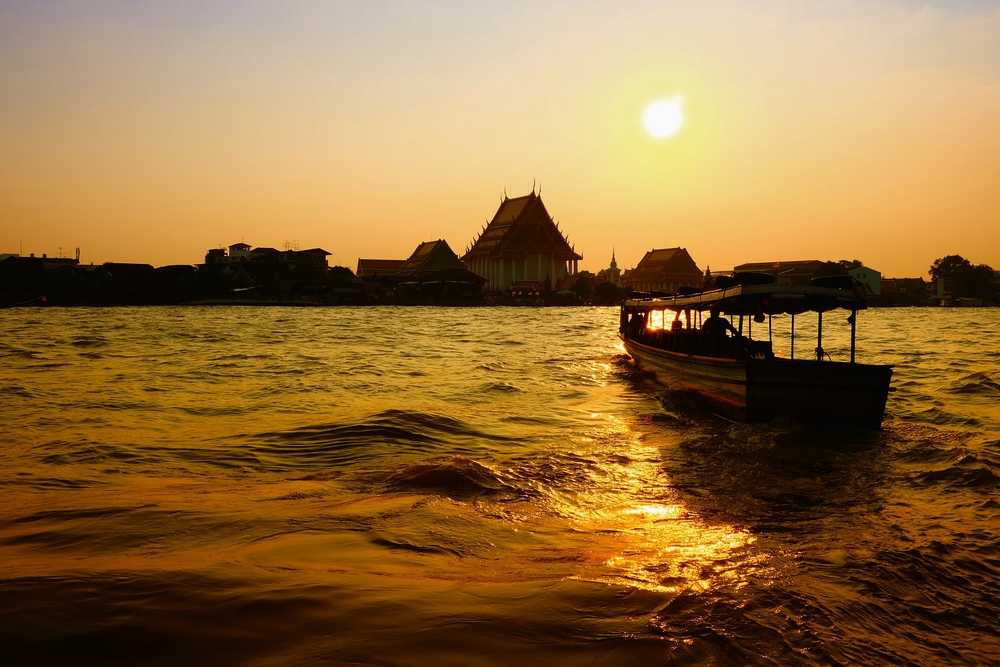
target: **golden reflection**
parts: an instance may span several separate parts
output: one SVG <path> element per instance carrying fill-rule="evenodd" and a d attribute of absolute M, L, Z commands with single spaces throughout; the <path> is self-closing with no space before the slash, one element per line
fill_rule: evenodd
<path fill-rule="evenodd" d="M 664 327 L 664 311 L 660 310 L 649 311 L 649 316 L 647 326 L 647 330 L 662 330 Z"/>
<path fill-rule="evenodd" d="M 622 513 L 627 514 L 652 517 L 660 519 L 665 518 L 675 518 L 679 516 L 683 513 L 683 508 L 679 505 L 669 505 L 645 504 L 632 508 L 627 509 Z"/>
<path fill-rule="evenodd" d="M 610 463 L 603 467 L 592 485 L 574 498 L 576 529 L 590 537 L 590 546 L 582 569 L 574 578 L 671 594 L 687 590 L 701 591 L 714 586 L 741 588 L 752 580 L 759 583 L 770 578 L 772 566 L 768 555 L 757 548 L 755 535 L 734 525 L 706 520 L 684 502 L 666 471 L 660 449 L 662 432 L 639 433 L 623 420 L 609 415 L 602 425 L 605 432 L 594 435 L 594 442 L 607 444 Z"/>

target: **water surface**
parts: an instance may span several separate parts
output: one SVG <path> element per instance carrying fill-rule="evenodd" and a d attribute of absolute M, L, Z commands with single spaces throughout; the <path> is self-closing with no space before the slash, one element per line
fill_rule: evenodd
<path fill-rule="evenodd" d="M 1000 410 L 1000 310 L 884 309 L 860 314 L 860 360 L 896 364 L 884 429 L 876 433 L 804 430 L 788 424 L 748 425 L 729 422 L 687 396 L 667 393 L 631 367 L 616 337 L 616 309 L 180 308 L 0 310 L 0 661 L 4 664 L 563 664 L 661 664 L 676 661 L 746 664 L 985 664 L 998 662 Z M 835 359 L 847 358 L 844 314 L 826 317 L 823 344 Z M 813 348 L 811 318 L 799 317 L 797 352 Z M 774 320 L 778 351 L 787 348 L 787 320 Z"/>

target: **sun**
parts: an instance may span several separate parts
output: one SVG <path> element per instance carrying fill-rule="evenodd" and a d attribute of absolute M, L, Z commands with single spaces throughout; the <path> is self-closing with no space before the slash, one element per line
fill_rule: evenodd
<path fill-rule="evenodd" d="M 643 124 L 648 134 L 657 139 L 665 139 L 675 136 L 680 130 L 684 124 L 683 99 L 680 95 L 654 101 L 645 108 L 642 118 Z"/>

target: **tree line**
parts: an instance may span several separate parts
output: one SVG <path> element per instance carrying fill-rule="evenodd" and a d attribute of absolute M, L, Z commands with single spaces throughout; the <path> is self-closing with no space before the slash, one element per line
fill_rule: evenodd
<path fill-rule="evenodd" d="M 969 298 L 980 299 L 986 302 L 996 302 L 998 294 L 998 284 L 996 271 L 990 266 L 985 264 L 974 264 L 969 260 L 957 254 L 942 257 L 935 260 L 929 268 L 929 273 L 934 281 L 944 280 L 948 292 L 955 298 Z"/>

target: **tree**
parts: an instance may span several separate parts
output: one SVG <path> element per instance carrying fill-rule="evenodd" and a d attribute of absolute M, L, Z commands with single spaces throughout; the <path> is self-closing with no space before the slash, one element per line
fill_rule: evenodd
<path fill-rule="evenodd" d="M 965 258 L 959 255 L 948 255 L 934 261 L 929 269 L 929 273 L 934 280 L 944 277 L 955 276 L 968 271 L 973 268 L 971 262 Z"/>
<path fill-rule="evenodd" d="M 987 303 L 993 301 L 997 295 L 997 289 L 994 269 L 988 265 L 980 264 L 972 267 L 968 272 L 963 275 L 963 279 L 959 285 L 960 295 L 981 299 Z"/>
<path fill-rule="evenodd" d="M 935 281 L 947 278 L 947 287 L 953 297 L 967 297 L 981 299 L 986 302 L 994 301 L 996 297 L 996 281 L 994 269 L 986 264 L 974 265 L 965 258 L 958 255 L 950 255 L 935 260 L 928 271 Z"/>
<path fill-rule="evenodd" d="M 626 289 L 609 282 L 604 282 L 597 285 L 594 290 L 593 301 L 594 305 L 618 305 L 625 297 L 627 293 Z"/>
<path fill-rule="evenodd" d="M 575 282 L 571 288 L 584 303 L 589 302 L 594 292 L 594 275 L 586 270 L 577 274 Z"/>

